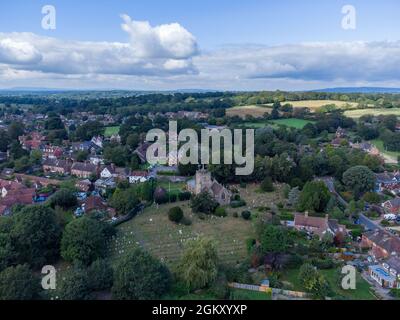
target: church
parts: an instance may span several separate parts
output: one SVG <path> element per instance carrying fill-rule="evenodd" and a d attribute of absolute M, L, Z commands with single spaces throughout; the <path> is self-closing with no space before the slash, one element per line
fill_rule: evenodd
<path fill-rule="evenodd" d="M 188 191 L 196 195 L 200 193 L 205 191 L 211 194 L 217 202 L 221 205 L 229 205 L 231 200 L 232 193 L 226 188 L 211 177 L 211 173 L 203 168 L 197 171 L 194 179 L 188 181 L 187 185 Z"/>

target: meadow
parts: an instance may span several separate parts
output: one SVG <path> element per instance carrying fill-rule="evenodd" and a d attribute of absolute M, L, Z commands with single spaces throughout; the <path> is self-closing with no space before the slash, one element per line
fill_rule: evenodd
<path fill-rule="evenodd" d="M 110 137 L 115 134 L 118 134 L 120 129 L 120 127 L 118 126 L 112 126 L 110 127 L 106 127 L 105 130 L 104 134 L 106 137 Z"/>
<path fill-rule="evenodd" d="M 272 109 L 271 107 L 260 105 L 250 105 L 246 106 L 239 106 L 227 109 L 226 111 L 226 115 L 229 116 L 238 116 L 242 118 L 246 118 L 246 116 L 252 116 L 256 118 L 260 118 L 264 116 L 266 112 L 267 113 L 270 113 Z"/>
<path fill-rule="evenodd" d="M 344 112 L 344 115 L 351 118 L 357 119 L 365 115 L 371 115 L 375 116 L 384 115 L 395 115 L 399 117 L 400 117 L 400 108 L 382 109 L 384 108 L 369 108 L 371 109 L 367 109 L 349 110 Z"/>
<path fill-rule="evenodd" d="M 305 125 L 309 123 L 313 123 L 313 121 L 310 121 L 301 119 L 291 118 L 287 118 L 289 119 L 267 120 L 269 121 L 255 122 L 248 122 L 244 123 L 245 126 L 249 128 L 260 129 L 258 128 L 263 128 L 269 125 L 275 127 L 282 125 L 293 128 L 300 129 L 304 128 Z"/>

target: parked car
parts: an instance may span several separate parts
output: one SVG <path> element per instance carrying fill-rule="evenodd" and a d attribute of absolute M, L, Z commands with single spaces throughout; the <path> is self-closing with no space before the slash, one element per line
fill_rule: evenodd
<path fill-rule="evenodd" d="M 385 214 L 384 217 L 385 220 L 392 221 L 397 219 L 397 216 L 394 214 Z"/>

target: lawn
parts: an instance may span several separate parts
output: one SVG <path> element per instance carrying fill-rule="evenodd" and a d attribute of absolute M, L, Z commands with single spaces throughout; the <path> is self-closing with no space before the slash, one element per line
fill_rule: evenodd
<path fill-rule="evenodd" d="M 376 140 L 372 140 L 371 143 L 372 143 L 378 148 L 380 152 L 388 155 L 396 160 L 397 160 L 397 157 L 400 156 L 400 152 L 394 152 L 385 150 L 384 144 L 382 140 L 378 139 L 374 139 Z"/>
<path fill-rule="evenodd" d="M 230 300 L 271 300 L 271 294 L 266 293 L 264 292 L 254 291 L 239 289 L 231 289 L 230 292 Z"/>
<path fill-rule="evenodd" d="M 175 183 L 171 183 L 167 181 L 158 181 L 157 184 L 157 186 L 161 187 L 168 191 L 169 193 L 174 194 L 178 194 L 183 191 L 185 191 L 186 183 L 182 182 Z"/>
<path fill-rule="evenodd" d="M 355 300 L 376 300 L 375 296 L 371 293 L 370 285 L 363 279 L 359 273 L 357 273 L 356 288 L 355 290 L 343 290 L 339 285 L 339 275 L 336 269 L 331 269 L 327 270 L 320 270 L 321 274 L 323 274 L 328 282 L 329 282 L 334 293 L 334 295 L 338 295 L 348 299 Z M 282 280 L 289 283 L 293 286 L 290 290 L 300 291 L 304 291 L 301 286 L 298 275 L 299 270 L 297 269 L 285 271 L 282 275 Z"/>
<path fill-rule="evenodd" d="M 243 261 L 247 256 L 246 243 L 246 239 L 254 236 L 254 232 L 252 223 L 241 218 L 236 218 L 231 215 L 225 218 L 213 217 L 208 217 L 204 220 L 199 219 L 197 215 L 192 213 L 188 201 L 158 206 L 154 205 L 145 209 L 145 211 L 133 219 L 121 225 L 117 229 L 117 235 L 110 243 L 110 251 L 112 259 L 116 259 L 120 256 L 124 256 L 126 252 L 135 248 L 140 247 L 148 251 L 153 255 L 159 258 L 169 266 L 173 266 L 180 257 L 188 240 L 199 238 L 199 236 L 205 236 L 214 239 L 217 245 L 218 255 L 221 262 L 229 264 L 233 264 L 239 261 Z M 184 225 L 179 225 L 169 221 L 167 213 L 170 208 L 178 205 L 183 209 L 185 216 L 191 220 L 192 224 L 188 226 Z"/>
<path fill-rule="evenodd" d="M 288 118 L 290 119 L 285 119 L 271 120 L 270 123 L 277 125 L 283 125 L 294 128 L 298 129 L 302 129 L 303 128 L 309 123 L 313 123 L 313 121 L 303 120 L 304 119 Z"/>
<path fill-rule="evenodd" d="M 372 108 L 368 109 L 364 109 L 352 110 L 345 111 L 344 115 L 351 118 L 357 119 L 364 115 L 372 115 L 376 116 L 381 115 L 396 115 L 400 118 L 400 108 L 385 109 L 381 108 Z"/>
<path fill-rule="evenodd" d="M 104 134 L 106 137 L 110 137 L 115 134 L 118 134 L 120 129 L 120 126 L 114 126 L 110 127 L 106 127 L 105 130 Z"/>

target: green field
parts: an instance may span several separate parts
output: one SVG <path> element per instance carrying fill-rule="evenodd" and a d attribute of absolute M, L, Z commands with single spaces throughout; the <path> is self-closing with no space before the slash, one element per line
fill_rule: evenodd
<path fill-rule="evenodd" d="M 182 182 L 176 183 L 171 183 L 167 181 L 158 181 L 157 184 L 157 186 L 161 187 L 168 191 L 169 193 L 174 194 L 178 194 L 184 190 L 186 186 L 186 183 Z"/>
<path fill-rule="evenodd" d="M 382 115 L 396 115 L 400 118 L 400 108 L 393 108 L 389 109 L 379 108 L 369 108 L 371 109 L 367 109 L 349 110 L 344 112 L 344 115 L 351 118 L 357 119 L 364 115 L 371 115 L 375 116 Z"/>
<path fill-rule="evenodd" d="M 339 286 L 340 282 L 339 278 L 339 274 L 337 269 L 330 269 L 328 270 L 319 270 L 330 284 L 334 295 L 341 296 L 344 298 L 354 300 L 375 300 L 376 298 L 373 294 L 371 290 L 370 285 L 363 279 L 359 273 L 357 273 L 356 288 L 355 290 L 344 290 Z M 290 290 L 300 291 L 304 291 L 301 286 L 298 275 L 299 271 L 298 269 L 293 269 L 295 270 L 290 270 L 283 273 L 282 278 L 283 281 L 288 282 L 293 286 Z"/>
<path fill-rule="evenodd" d="M 289 119 L 281 119 L 268 121 L 271 123 L 280 126 L 278 125 L 283 125 L 294 128 L 298 129 L 302 129 L 303 127 L 309 123 L 313 123 L 313 121 L 304 120 L 302 119 L 291 118 Z"/>
<path fill-rule="evenodd" d="M 106 137 L 110 137 L 115 134 L 118 134 L 120 129 L 120 127 L 118 126 L 113 126 L 111 127 L 106 127 L 105 130 L 104 134 Z"/>
<path fill-rule="evenodd" d="M 271 300 L 271 294 L 270 294 L 263 292 L 252 291 L 248 290 L 238 289 L 231 289 L 230 294 L 230 300 Z"/>
<path fill-rule="evenodd" d="M 109 249 L 113 260 L 125 255 L 130 250 L 140 247 L 157 257 L 168 265 L 173 266 L 180 257 L 188 240 L 195 239 L 201 236 L 205 236 L 215 240 L 217 245 L 218 255 L 221 263 L 234 264 L 239 261 L 243 261 L 247 256 L 246 243 L 246 239 L 254 235 L 254 230 L 250 221 L 246 221 L 241 218 L 235 218 L 230 214 L 228 217 L 222 218 L 212 216 L 202 220 L 195 214 L 193 214 L 189 206 L 189 201 L 158 206 L 154 205 L 145 209 L 145 211 L 128 222 L 121 225 L 117 228 L 117 236 L 111 241 Z M 186 217 L 192 221 L 192 224 L 187 226 L 169 221 L 167 213 L 170 208 L 179 205 L 182 209 Z"/>
<path fill-rule="evenodd" d="M 375 145 L 379 150 L 382 153 L 386 154 L 391 157 L 392 157 L 397 160 L 397 157 L 400 156 L 400 152 L 396 152 L 390 151 L 385 150 L 384 144 L 382 140 L 378 139 L 374 139 L 376 140 L 372 140 L 371 143 Z"/>

